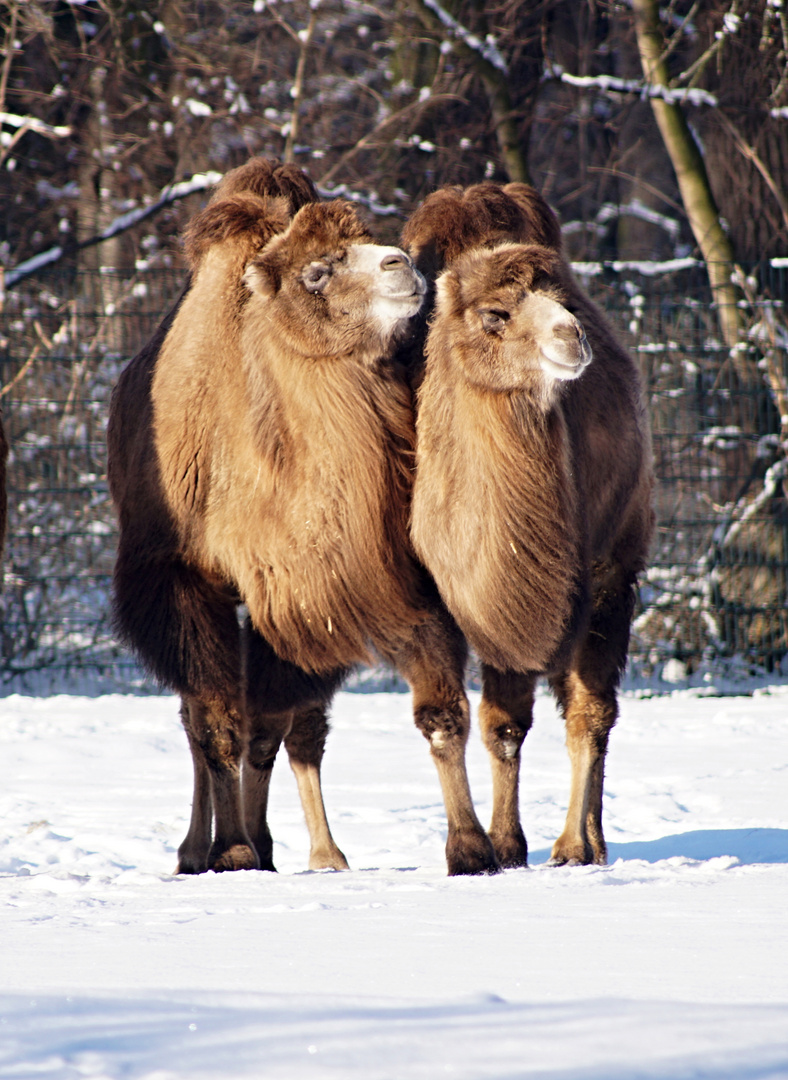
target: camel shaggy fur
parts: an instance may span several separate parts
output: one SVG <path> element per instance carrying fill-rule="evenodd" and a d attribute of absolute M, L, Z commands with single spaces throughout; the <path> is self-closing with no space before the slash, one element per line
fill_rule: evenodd
<path fill-rule="evenodd" d="M 266 813 L 271 769 L 283 741 L 298 782 L 311 840 L 310 867 L 347 867 L 325 821 L 319 774 L 331 697 L 349 669 L 378 655 L 398 669 L 412 685 L 415 722 L 428 738 L 444 792 L 449 828 L 447 855 L 450 874 L 496 870 L 495 853 L 472 808 L 464 762 L 469 712 L 463 686 L 465 643 L 411 549 L 407 526 L 415 435 L 409 387 L 391 357 L 423 299 L 424 281 L 400 249 L 375 245 L 349 203 L 307 201 L 296 210 L 293 198 L 274 197 L 270 175 L 251 189 L 259 167 L 251 163 L 244 178 L 230 178 L 189 227 L 187 242 L 192 268 L 189 287 L 152 342 L 126 369 L 113 395 L 109 435 L 110 484 L 121 524 L 114 584 L 115 617 L 119 633 L 161 682 L 179 692 L 196 773 L 192 821 L 179 853 L 181 872 L 274 866 Z"/>
<path fill-rule="evenodd" d="M 416 551 L 432 573 L 445 602 L 482 661 L 483 685 L 480 725 L 493 770 L 493 815 L 489 833 L 502 866 L 526 865 L 527 846 L 520 822 L 518 792 L 521 746 L 531 724 L 536 679 L 545 674 L 564 714 L 572 775 L 567 822 L 551 853 L 553 863 L 605 863 L 607 854 L 601 821 L 604 763 L 609 734 L 617 718 L 617 687 L 626 661 L 637 574 L 643 569 L 653 527 L 650 438 L 638 371 L 598 309 L 579 288 L 561 254 L 559 224 L 543 199 L 527 185 L 481 185 L 466 190 L 446 188 L 429 197 L 410 221 L 403 238 L 415 260 L 428 271 L 447 266 L 437 279 L 435 308 L 426 344 L 426 368 L 418 397 L 417 464 L 411 531 Z"/>

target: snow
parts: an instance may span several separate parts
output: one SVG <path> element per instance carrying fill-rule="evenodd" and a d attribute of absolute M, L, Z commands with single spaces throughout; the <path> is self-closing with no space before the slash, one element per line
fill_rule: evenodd
<path fill-rule="evenodd" d="M 551 1078 L 555 1080 L 677 1080 L 685 1078 L 772 1080 L 788 1077 L 788 775 L 787 688 L 773 685 L 749 697 L 705 698 L 686 690 L 649 698 L 624 694 L 608 760 L 605 817 L 610 866 L 549 868 L 545 863 L 565 813 L 569 776 L 562 727 L 549 696 L 540 696 L 524 755 L 521 802 L 533 866 L 492 877 L 451 879 L 444 874 L 444 809 L 426 744 L 412 726 L 408 695 L 343 693 L 336 698 L 324 770 L 325 797 L 334 835 L 353 868 L 345 873 L 307 873 L 307 840 L 293 778 L 282 759 L 274 773 L 270 808 L 278 874 L 171 875 L 190 810 L 191 767 L 174 697 L 10 697 L 0 700 L 0 899 L 3 911 L 0 957 L 0 1078 L 222 1078 L 392 1080 Z M 491 792 L 486 756 L 474 727 L 468 752 L 471 783 L 482 820 L 489 819 Z"/>
<path fill-rule="evenodd" d="M 673 88 L 658 84 L 648 84 L 639 80 L 623 79 L 612 75 L 578 76 L 565 71 L 558 65 L 552 65 L 551 73 L 566 84 L 585 89 L 593 88 L 620 93 L 637 93 L 643 97 L 664 99 L 668 104 L 691 104 L 697 106 L 718 106 L 718 99 L 707 91 L 697 88 Z"/>

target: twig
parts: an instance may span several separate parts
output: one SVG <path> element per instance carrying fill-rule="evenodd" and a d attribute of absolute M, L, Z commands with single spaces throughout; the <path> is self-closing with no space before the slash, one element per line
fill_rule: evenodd
<path fill-rule="evenodd" d="M 38 357 L 41 351 L 41 346 L 37 344 L 24 364 L 12 379 L 0 389 L 0 399 L 6 396 L 13 388 L 24 376 Z"/>
<path fill-rule="evenodd" d="M 307 55 L 312 39 L 317 19 L 317 5 L 313 5 L 309 21 L 306 30 L 296 36 L 300 46 L 295 78 L 291 91 L 293 103 L 289 128 L 282 160 L 286 163 L 293 163 L 294 154 L 300 119 L 299 112 L 303 94 L 304 79 Z"/>
<path fill-rule="evenodd" d="M 703 71 L 708 63 L 721 49 L 728 35 L 722 32 L 703 54 L 688 68 L 674 79 L 674 84 L 690 80 L 690 85 Z M 738 18 L 738 0 L 732 0 L 730 11 L 726 13 L 729 17 Z"/>
<path fill-rule="evenodd" d="M 786 228 L 788 228 L 788 200 L 777 184 L 769 170 L 755 149 L 747 142 L 734 124 L 722 111 L 718 110 L 716 114 L 725 128 L 731 136 L 737 148 L 744 157 L 752 163 L 761 175 L 775 198 L 780 208 Z"/>
<path fill-rule="evenodd" d="M 388 127 L 401 122 L 409 116 L 434 104 L 440 104 L 446 101 L 453 101 L 462 100 L 458 95 L 450 94 L 432 95 L 424 101 L 414 102 L 381 121 L 351 148 L 324 174 L 317 181 L 319 185 L 325 186 L 345 164 L 363 150 L 368 149 L 379 134 Z"/>
<path fill-rule="evenodd" d="M 6 45 L 2 71 L 0 75 L 0 110 L 4 109 L 9 76 L 14 54 L 14 45 L 18 20 L 18 4 L 16 0 L 12 0 L 11 7 L 11 21 L 6 33 Z"/>

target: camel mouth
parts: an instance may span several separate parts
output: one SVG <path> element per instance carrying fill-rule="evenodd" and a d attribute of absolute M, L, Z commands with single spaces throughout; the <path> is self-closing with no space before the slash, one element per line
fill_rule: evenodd
<path fill-rule="evenodd" d="M 559 380 L 569 381 L 578 378 L 585 370 L 591 360 L 591 354 L 584 351 L 580 358 L 574 362 L 566 362 L 548 354 L 544 349 L 540 349 L 539 362 L 544 372 Z"/>
<path fill-rule="evenodd" d="M 425 294 L 423 290 L 419 289 L 414 289 L 413 291 L 407 292 L 386 294 L 385 299 L 404 302 L 411 301 L 417 301 L 420 303 Z"/>

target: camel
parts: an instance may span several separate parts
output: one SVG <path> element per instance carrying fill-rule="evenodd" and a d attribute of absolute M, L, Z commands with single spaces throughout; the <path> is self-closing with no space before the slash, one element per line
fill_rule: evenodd
<path fill-rule="evenodd" d="M 194 795 L 190 827 L 178 853 L 180 873 L 274 867 L 267 809 L 271 769 L 283 742 L 295 774 L 310 836 L 310 869 L 345 869 L 348 863 L 332 838 L 323 806 L 320 772 L 332 696 L 352 666 L 380 657 L 404 675 L 412 689 L 415 724 L 428 739 L 444 794 L 448 821 L 447 858 L 449 874 L 493 872 L 499 864 L 471 803 L 464 757 L 470 718 L 464 687 L 465 642 L 412 551 L 407 528 L 415 437 L 411 393 L 393 355 L 423 299 L 424 281 L 401 249 L 376 245 L 348 202 L 301 202 L 275 195 L 270 168 L 251 163 L 245 175 L 229 178 L 187 228 L 186 244 L 192 274 L 184 294 L 150 343 L 125 369 L 113 394 L 108 437 L 110 486 L 121 526 L 113 589 L 116 630 L 158 680 L 181 695 L 181 715 L 194 762 Z"/>
<path fill-rule="evenodd" d="M 650 433 L 638 370 L 597 307 L 580 289 L 561 253 L 560 226 L 544 199 L 529 186 L 481 184 L 466 190 L 451 187 L 432 194 L 410 220 L 402 237 L 417 266 L 438 277 L 417 404 L 417 460 L 410 533 L 417 553 L 431 573 L 446 604 L 480 659 L 482 672 L 481 733 L 493 767 L 493 811 L 489 834 L 502 867 L 527 866 L 528 849 L 519 813 L 519 773 L 522 744 L 530 727 L 537 678 L 545 675 L 564 716 L 572 776 L 566 823 L 551 852 L 551 864 L 605 864 L 607 853 L 602 824 L 604 767 L 609 735 L 618 715 L 617 691 L 627 655 L 638 573 L 644 568 L 653 527 Z"/>

